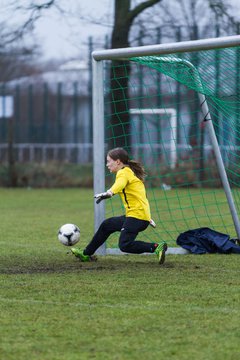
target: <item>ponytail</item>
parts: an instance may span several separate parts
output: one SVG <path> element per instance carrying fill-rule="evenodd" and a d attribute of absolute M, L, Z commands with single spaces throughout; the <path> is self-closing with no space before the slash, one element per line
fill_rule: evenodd
<path fill-rule="evenodd" d="M 141 181 L 145 181 L 144 180 L 146 176 L 146 174 L 145 170 L 141 164 L 142 163 L 133 160 L 129 160 L 128 164 L 131 169 L 134 173 L 136 177 L 138 177 Z"/>

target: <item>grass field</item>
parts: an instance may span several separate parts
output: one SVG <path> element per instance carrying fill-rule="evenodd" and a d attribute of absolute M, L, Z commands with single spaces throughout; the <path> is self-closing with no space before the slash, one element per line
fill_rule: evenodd
<path fill-rule="evenodd" d="M 73 222 L 80 225 L 82 246 L 89 239 L 93 231 L 93 214 L 92 191 L 83 189 L 46 190 L 0 189 L 1 207 L 0 268 L 0 299 L 1 309 L 0 332 L 0 360 L 78 360 L 86 359 L 123 360 L 128 359 L 221 360 L 240 359 L 239 336 L 240 309 L 239 304 L 239 255 L 168 255 L 164 265 L 160 268 L 154 256 L 110 256 L 102 257 L 95 263 L 81 263 L 67 252 L 68 249 L 58 242 L 56 234 L 59 226 L 66 222 Z"/>

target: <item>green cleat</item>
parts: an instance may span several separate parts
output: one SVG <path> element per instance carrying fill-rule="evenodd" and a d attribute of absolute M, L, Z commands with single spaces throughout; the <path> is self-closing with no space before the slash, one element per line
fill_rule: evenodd
<path fill-rule="evenodd" d="M 72 254 L 79 258 L 82 262 L 96 261 L 97 260 L 96 256 L 84 255 L 84 250 L 82 250 L 79 248 L 71 248 L 71 250 Z"/>
<path fill-rule="evenodd" d="M 165 254 L 167 250 L 168 247 L 166 242 L 164 241 L 162 241 L 162 242 L 158 244 L 157 249 L 156 247 L 155 252 L 158 258 L 158 261 L 160 265 L 164 263 L 165 261 Z"/>

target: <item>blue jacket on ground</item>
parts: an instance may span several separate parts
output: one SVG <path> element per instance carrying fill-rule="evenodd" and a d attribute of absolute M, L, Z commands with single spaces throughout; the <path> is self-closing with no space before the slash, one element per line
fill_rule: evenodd
<path fill-rule="evenodd" d="M 196 229 L 192 230 L 189 230 L 179 235 L 176 241 L 178 245 L 194 254 L 217 253 L 227 254 L 231 253 L 240 254 L 240 246 L 235 243 L 234 240 L 230 239 L 229 235 L 221 233 L 206 227 Z"/>

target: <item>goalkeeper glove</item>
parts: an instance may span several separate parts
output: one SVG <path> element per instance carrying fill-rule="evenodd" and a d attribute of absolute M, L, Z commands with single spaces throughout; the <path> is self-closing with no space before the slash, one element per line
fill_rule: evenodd
<path fill-rule="evenodd" d="M 98 204 L 103 200 L 110 198 L 113 196 L 113 193 L 109 191 L 101 193 L 98 194 L 96 194 L 95 193 L 94 198 L 98 199 L 96 201 L 97 205 Z"/>

